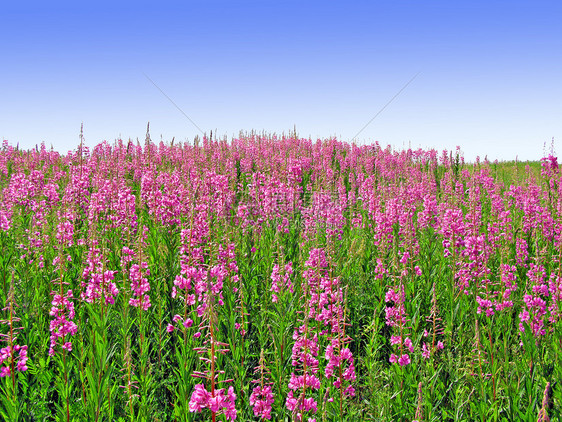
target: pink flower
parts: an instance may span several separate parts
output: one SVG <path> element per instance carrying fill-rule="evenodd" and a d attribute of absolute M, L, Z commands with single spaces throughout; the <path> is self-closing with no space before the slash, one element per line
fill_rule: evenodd
<path fill-rule="evenodd" d="M 130 306 L 139 307 L 145 312 L 151 306 L 150 297 L 147 293 L 150 289 L 150 285 L 146 276 L 150 275 L 150 271 L 148 268 L 148 262 L 143 261 L 139 264 L 132 264 L 129 271 L 130 286 L 134 297 L 129 300 Z"/>
<path fill-rule="evenodd" d="M 390 339 L 390 340 L 391 345 L 400 345 L 402 341 L 401 337 L 399 336 L 392 335 Z"/>
<path fill-rule="evenodd" d="M 294 411 L 295 407 L 296 408 L 298 401 L 297 397 L 295 397 L 293 392 L 291 389 L 288 394 L 286 400 L 286 406 L 289 411 Z"/>
<path fill-rule="evenodd" d="M 426 343 L 423 343 L 422 348 L 422 357 L 426 358 L 424 359 L 429 359 L 430 355 L 430 351 Z"/>
<path fill-rule="evenodd" d="M 253 408 L 254 415 L 263 419 L 271 420 L 271 414 L 272 406 L 274 402 L 274 397 L 271 386 L 265 385 L 262 390 L 261 386 L 256 386 L 253 390 L 250 396 L 250 404 Z"/>
<path fill-rule="evenodd" d="M 11 359 L 14 359 L 15 366 L 15 370 L 19 372 L 27 371 L 28 367 L 27 367 L 26 363 L 28 359 L 27 352 L 27 345 L 24 346 L 14 345 L 11 350 L 9 346 L 4 348 L 0 349 L 0 366 L 5 364 L 0 370 L 0 377 L 5 377 L 11 375 L 11 366 L 12 362 Z M 18 355 L 16 358 L 16 354 Z"/>
<path fill-rule="evenodd" d="M 235 401 L 237 397 L 232 386 L 231 385 L 228 389 L 227 396 L 227 401 L 224 407 L 224 413 L 227 419 L 234 420 L 236 420 L 237 416 L 237 412 L 235 406 Z"/>
<path fill-rule="evenodd" d="M 191 396 L 189 403 L 189 408 L 190 412 L 199 412 L 205 408 L 208 407 L 211 396 L 209 392 L 207 392 L 203 384 L 197 384 L 194 386 L 194 390 Z"/>
<path fill-rule="evenodd" d="M 408 354 L 404 354 L 398 359 L 398 363 L 402 366 L 404 366 L 410 364 L 411 362 Z"/>
<path fill-rule="evenodd" d="M 350 384 L 344 391 L 344 395 L 348 397 L 354 397 L 355 395 L 355 391 L 354 387 Z"/>
<path fill-rule="evenodd" d="M 49 314 L 55 318 L 50 323 L 50 332 L 51 330 L 49 355 L 54 356 L 55 352 L 55 348 L 59 339 L 63 339 L 64 340 L 67 335 L 75 335 L 78 329 L 77 325 L 71 320 L 75 317 L 74 303 L 70 300 L 73 298 L 73 294 L 71 290 L 68 290 L 66 295 L 54 294 L 52 304 Z M 65 350 L 71 351 L 72 349 L 71 343 L 67 341 L 61 346 Z"/>
<path fill-rule="evenodd" d="M 409 337 L 404 340 L 404 344 L 412 354 L 413 351 L 413 345 L 411 339 Z"/>
<path fill-rule="evenodd" d="M 195 386 L 189 402 L 189 406 L 190 412 L 201 412 L 203 409 L 208 408 L 215 413 L 223 412 L 228 420 L 236 420 L 237 416 L 237 412 L 235 406 L 236 395 L 232 386 L 229 387 L 228 391 L 225 396 L 224 389 L 215 390 L 214 396 L 206 390 L 204 384 L 196 384 Z"/>

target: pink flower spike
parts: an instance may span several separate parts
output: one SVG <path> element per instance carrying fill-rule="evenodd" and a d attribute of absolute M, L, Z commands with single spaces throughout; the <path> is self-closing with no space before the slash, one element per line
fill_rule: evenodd
<path fill-rule="evenodd" d="M 422 350 L 422 357 L 425 357 L 423 358 L 428 359 L 430 356 L 430 351 L 426 343 L 423 343 Z"/>
<path fill-rule="evenodd" d="M 410 338 L 406 338 L 404 341 L 404 344 L 408 349 L 412 354 L 413 352 L 413 346 L 412 342 Z"/>
<path fill-rule="evenodd" d="M 402 366 L 404 366 L 410 364 L 411 362 L 408 354 L 404 354 L 398 359 L 398 363 Z"/>

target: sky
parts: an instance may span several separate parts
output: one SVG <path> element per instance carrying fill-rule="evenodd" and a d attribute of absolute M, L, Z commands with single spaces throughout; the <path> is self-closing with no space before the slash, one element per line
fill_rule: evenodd
<path fill-rule="evenodd" d="M 148 121 L 152 141 L 191 141 L 202 132 L 237 138 L 241 130 L 283 134 L 296 130 L 299 136 L 312 139 L 333 137 L 362 144 L 377 142 L 397 148 L 452 149 L 459 145 L 466 159 L 538 160 L 553 147 L 562 151 L 562 1 L 400 1 L 313 1 L 299 0 L 221 1 L 207 0 L 189 1 L 81 2 L 71 1 L 30 2 L 25 1 L 3 1 L 0 8 L 3 35 L 0 39 L 0 138 L 27 150 L 42 142 L 64 154 L 78 146 L 81 123 L 87 145 L 118 139 L 144 140 Z"/>

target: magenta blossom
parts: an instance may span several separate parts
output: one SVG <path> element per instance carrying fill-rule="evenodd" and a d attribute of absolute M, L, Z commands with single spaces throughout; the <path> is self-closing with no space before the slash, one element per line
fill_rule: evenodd
<path fill-rule="evenodd" d="M 28 359 L 27 352 L 28 349 L 26 345 L 24 346 L 15 345 L 11 348 L 7 347 L 0 349 L 0 377 L 11 376 L 11 360 L 15 358 L 15 370 L 19 372 L 23 372 L 29 370 L 26 364 Z"/>
<path fill-rule="evenodd" d="M 189 402 L 189 406 L 190 412 L 200 412 L 206 408 L 208 408 L 214 413 L 222 413 L 226 416 L 227 420 L 236 420 L 237 416 L 237 412 L 235 407 L 236 395 L 232 386 L 229 387 L 227 392 L 225 393 L 224 389 L 215 390 L 214 395 L 207 391 L 203 384 L 196 384 Z"/>

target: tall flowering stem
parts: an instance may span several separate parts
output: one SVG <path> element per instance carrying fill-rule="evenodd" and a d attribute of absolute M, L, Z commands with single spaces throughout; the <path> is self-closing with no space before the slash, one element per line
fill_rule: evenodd
<path fill-rule="evenodd" d="M 133 297 L 129 299 L 129 305 L 130 305 L 139 309 L 139 324 L 142 328 L 142 315 L 143 311 L 147 311 L 151 306 L 150 296 L 147 294 L 150 290 L 150 285 L 147 278 L 150 274 L 147 261 L 143 259 L 143 250 L 147 246 L 146 242 L 148 230 L 148 227 L 143 226 L 139 232 L 137 254 L 138 262 L 131 265 L 129 269 L 129 276 L 131 292 Z M 144 340 L 142 333 L 141 335 L 141 345 Z"/>
<path fill-rule="evenodd" d="M 148 247 L 146 241 L 149 230 L 147 226 L 139 226 L 135 260 L 130 264 L 129 268 L 128 279 L 130 283 L 130 292 L 129 305 L 137 308 L 139 339 L 139 356 L 140 370 L 139 374 L 140 404 L 139 415 L 148 415 L 149 411 L 149 401 L 152 397 L 148 395 L 150 378 L 149 369 L 149 349 L 145 346 L 146 336 L 146 323 L 148 318 L 142 316 L 146 313 L 151 306 L 151 302 L 149 294 L 150 286 L 148 279 L 150 275 L 150 270 L 142 252 Z M 132 369 L 128 363 L 128 371 Z"/>
<path fill-rule="evenodd" d="M 404 287 L 401 283 L 399 286 L 389 289 L 386 294 L 385 301 L 392 306 L 386 306 L 386 324 L 397 329 L 398 335 L 391 335 L 391 345 L 396 347 L 398 354 L 392 353 L 389 359 L 390 363 L 397 364 L 404 366 L 411 363 L 411 359 L 409 353 L 413 353 L 414 350 L 412 340 L 405 334 L 410 327 L 406 324 L 410 323 L 405 308 L 405 298 Z"/>
<path fill-rule="evenodd" d="M 7 384 L 10 391 L 6 396 L 8 401 L 5 407 L 9 414 L 10 419 L 15 420 L 19 418 L 17 383 L 16 378 L 18 372 L 24 372 L 28 370 L 27 364 L 28 358 L 27 353 L 28 349 L 27 345 L 21 346 L 17 343 L 17 332 L 24 328 L 14 326 L 21 320 L 15 314 L 15 307 L 17 306 L 15 302 L 14 279 L 14 273 L 12 273 L 11 281 L 9 291 L 7 297 L 7 306 L 1 310 L 8 312 L 8 320 L 0 320 L 0 324 L 4 324 L 8 326 L 8 333 L 0 333 L 0 340 L 6 343 L 5 347 L 0 348 L 0 378 L 8 378 L 11 380 Z"/>
<path fill-rule="evenodd" d="M 429 337 L 432 341 L 426 341 L 422 342 L 422 356 L 424 359 L 428 359 L 444 348 L 444 344 L 441 338 L 444 333 L 441 323 L 442 320 L 439 315 L 437 304 L 437 292 L 435 283 L 433 283 L 432 305 L 430 315 L 426 318 L 426 322 L 430 325 L 430 330 L 425 330 L 423 335 L 424 339 Z"/>
<path fill-rule="evenodd" d="M 422 422 L 423 420 L 423 405 L 422 382 L 419 382 L 418 387 L 418 398 L 416 411 L 415 415 L 415 419 L 411 422 Z"/>
<path fill-rule="evenodd" d="M 197 308 L 197 313 L 201 318 L 198 331 L 194 336 L 200 339 L 204 331 L 203 346 L 194 348 L 206 370 L 200 371 L 194 371 L 192 376 L 206 381 L 209 389 L 202 383 L 196 384 L 189 402 L 189 412 L 200 412 L 206 408 L 210 409 L 212 422 L 215 422 L 217 414 L 224 414 L 228 420 L 236 420 L 237 412 L 235 405 L 236 397 L 233 386 L 229 386 L 227 391 L 223 388 L 217 388 L 218 384 L 222 382 L 227 383 L 233 380 L 221 380 L 220 378 L 225 372 L 218 367 L 218 356 L 229 353 L 228 344 L 218 341 L 218 316 L 216 307 L 224 305 L 223 294 L 224 281 L 228 274 L 228 271 L 224 264 L 223 248 L 219 246 L 217 250 L 218 256 L 213 255 L 213 246 L 210 242 L 205 276 L 195 288 L 200 304 Z"/>
<path fill-rule="evenodd" d="M 547 382 L 543 395 L 542 404 L 538 414 L 537 422 L 550 422 L 550 419 L 548 415 L 548 410 L 550 406 L 550 402 L 551 398 L 552 390 L 550 382 Z"/>
<path fill-rule="evenodd" d="M 334 250 L 337 239 L 335 235 L 328 238 L 327 257 L 329 270 L 323 283 L 327 305 L 324 314 L 324 324 L 331 328 L 327 334 L 329 343 L 325 351 L 325 358 L 328 362 L 325 367 L 324 374 L 327 379 L 335 378 L 332 384 L 339 392 L 339 410 L 340 420 L 344 421 L 344 399 L 355 397 L 355 389 L 353 385 L 356 379 L 355 360 L 349 346 L 351 339 L 346 333 L 346 328 L 350 325 L 347 319 L 347 286 L 342 288 L 340 277 L 335 277 Z M 332 401 L 333 397 L 328 397 L 328 390 L 324 401 Z"/>
<path fill-rule="evenodd" d="M 213 291 L 210 287 L 211 282 L 209 279 L 209 291 L 206 297 L 207 301 L 203 318 L 200 327 L 200 331 L 206 331 L 202 348 L 201 346 L 194 349 L 200 356 L 200 359 L 208 369 L 204 371 L 194 371 L 193 376 L 207 381 L 210 388 L 208 391 L 204 383 L 199 383 L 195 385 L 194 389 L 189 402 L 189 410 L 192 412 L 200 412 L 207 408 L 211 411 L 211 420 L 215 422 L 218 413 L 224 414 L 228 420 L 236 420 L 237 416 L 237 411 L 235 407 L 236 396 L 233 386 L 229 386 L 227 391 L 223 388 L 217 388 L 217 383 L 219 383 L 219 376 L 225 372 L 217 368 L 217 355 L 228 353 L 228 344 L 218 341 L 216 337 L 216 332 L 217 316 L 215 308 Z M 225 380 L 221 382 L 229 382 L 232 380 Z"/>
<path fill-rule="evenodd" d="M 273 382 L 270 382 L 268 378 L 269 371 L 267 367 L 263 348 L 260 354 L 259 364 L 255 369 L 254 373 L 259 374 L 259 379 L 251 381 L 252 383 L 259 384 L 254 387 L 250 396 L 250 404 L 253 408 L 254 416 L 269 420 L 271 419 L 271 413 L 275 395 L 272 391 Z"/>
<path fill-rule="evenodd" d="M 321 295 L 322 281 L 325 269 L 328 265 L 326 261 L 324 251 L 320 249 L 314 249 L 310 251 L 309 258 L 305 264 L 308 268 L 303 275 L 303 295 L 304 314 L 300 326 L 294 329 L 292 355 L 292 363 L 293 369 L 288 386 L 290 390 L 286 400 L 286 407 L 293 414 L 297 421 L 303 421 L 304 413 L 309 412 L 315 414 L 318 410 L 318 402 L 312 395 L 321 388 L 319 373 L 319 335 L 314 330 L 312 321 L 323 320 L 321 316 L 327 309 L 323 306 L 327 304 L 326 297 Z M 311 394 L 309 398 L 306 393 Z"/>
<path fill-rule="evenodd" d="M 131 322 L 129 316 L 129 310 L 130 288 L 126 286 L 131 265 L 135 259 L 135 251 L 127 246 L 123 246 L 121 252 L 121 260 L 120 258 L 121 272 L 126 276 L 123 285 L 123 298 L 122 325 L 121 334 L 124 342 L 123 361 L 124 367 L 120 370 L 125 373 L 122 377 L 124 384 L 119 386 L 124 390 L 127 397 L 127 410 L 132 421 L 135 419 L 134 401 L 140 396 L 135 393 L 138 388 L 138 382 L 135 378 L 134 366 L 132 356 L 131 338 L 130 337 Z"/>
<path fill-rule="evenodd" d="M 193 195 L 189 212 L 189 226 L 180 230 L 181 245 L 179 252 L 179 274 L 174 277 L 171 293 L 172 299 L 179 301 L 181 307 L 178 314 L 175 314 L 167 326 L 167 332 L 172 336 L 178 331 L 183 338 L 177 345 L 176 354 L 178 365 L 175 370 L 178 380 L 174 410 L 177 417 L 187 420 L 190 412 L 189 401 L 192 385 L 191 373 L 193 364 L 197 361 L 192 345 L 195 340 L 193 335 L 198 326 L 193 324 L 197 314 L 196 310 L 198 302 L 203 300 L 202 294 L 206 289 L 206 283 L 207 271 L 204 265 L 204 246 L 206 242 L 206 215 L 201 208 L 196 208 L 197 188 Z M 196 335 L 201 336 L 200 331 Z"/>
<path fill-rule="evenodd" d="M 486 360 L 486 352 L 483 350 L 480 338 L 480 332 L 478 320 L 476 318 L 475 323 L 475 330 L 474 351 L 476 354 L 475 359 L 478 366 L 478 376 L 480 380 L 482 399 L 485 399 L 484 380 L 489 376 L 484 370 L 484 365 L 488 363 Z"/>
<path fill-rule="evenodd" d="M 69 288 L 65 293 L 65 287 L 68 283 L 64 281 L 64 270 L 65 262 L 71 260 L 70 255 L 65 255 L 63 251 L 64 245 L 70 246 L 72 241 L 72 236 L 68 230 L 62 230 L 66 226 L 62 223 L 58 225 L 58 234 L 62 240 L 59 244 L 59 255 L 53 260 L 53 265 L 58 273 L 58 278 L 54 280 L 55 284 L 58 290 L 51 293 L 53 297 L 50 315 L 54 317 L 50 324 L 50 331 L 51 331 L 49 355 L 54 357 L 56 353 L 56 347 L 60 345 L 62 352 L 63 376 L 63 386 L 62 397 L 65 402 L 66 414 L 66 418 L 67 422 L 71 421 L 70 408 L 70 392 L 68 380 L 67 359 L 67 353 L 72 351 L 72 343 L 68 341 L 68 336 L 73 336 L 77 333 L 78 327 L 73 321 L 75 315 L 73 291 Z"/>
<path fill-rule="evenodd" d="M 85 267 L 82 274 L 83 279 L 87 281 L 84 284 L 85 289 L 81 295 L 81 299 L 89 303 L 99 303 L 101 316 L 105 316 L 105 307 L 115 303 L 115 298 L 119 292 L 116 284 L 114 281 L 116 271 L 107 270 L 107 264 L 103 248 L 92 245 L 89 250 Z"/>
<path fill-rule="evenodd" d="M 272 377 L 275 383 L 275 390 L 279 396 L 286 388 L 286 380 L 287 374 L 284 368 L 286 362 L 290 355 L 291 350 L 287 345 L 290 341 L 287 334 L 291 332 L 293 328 L 294 318 L 293 320 L 294 313 L 290 312 L 292 308 L 292 303 L 300 303 L 294 300 L 293 295 L 297 287 L 290 278 L 295 274 L 292 261 L 285 263 L 285 255 L 280 245 L 279 236 L 277 232 L 275 240 L 277 251 L 277 256 L 272 267 L 270 275 L 271 285 L 269 289 L 271 292 L 271 302 L 272 314 L 277 317 L 267 319 L 267 329 L 270 335 L 274 350 L 273 354 Z M 284 413 L 283 400 L 277 400 L 275 404 L 275 408 L 279 415 Z M 261 391 L 262 400 L 268 401 L 264 395 L 269 397 L 270 393 Z M 273 391 L 273 385 L 270 390 Z M 263 389 L 267 389 L 266 385 Z"/>

